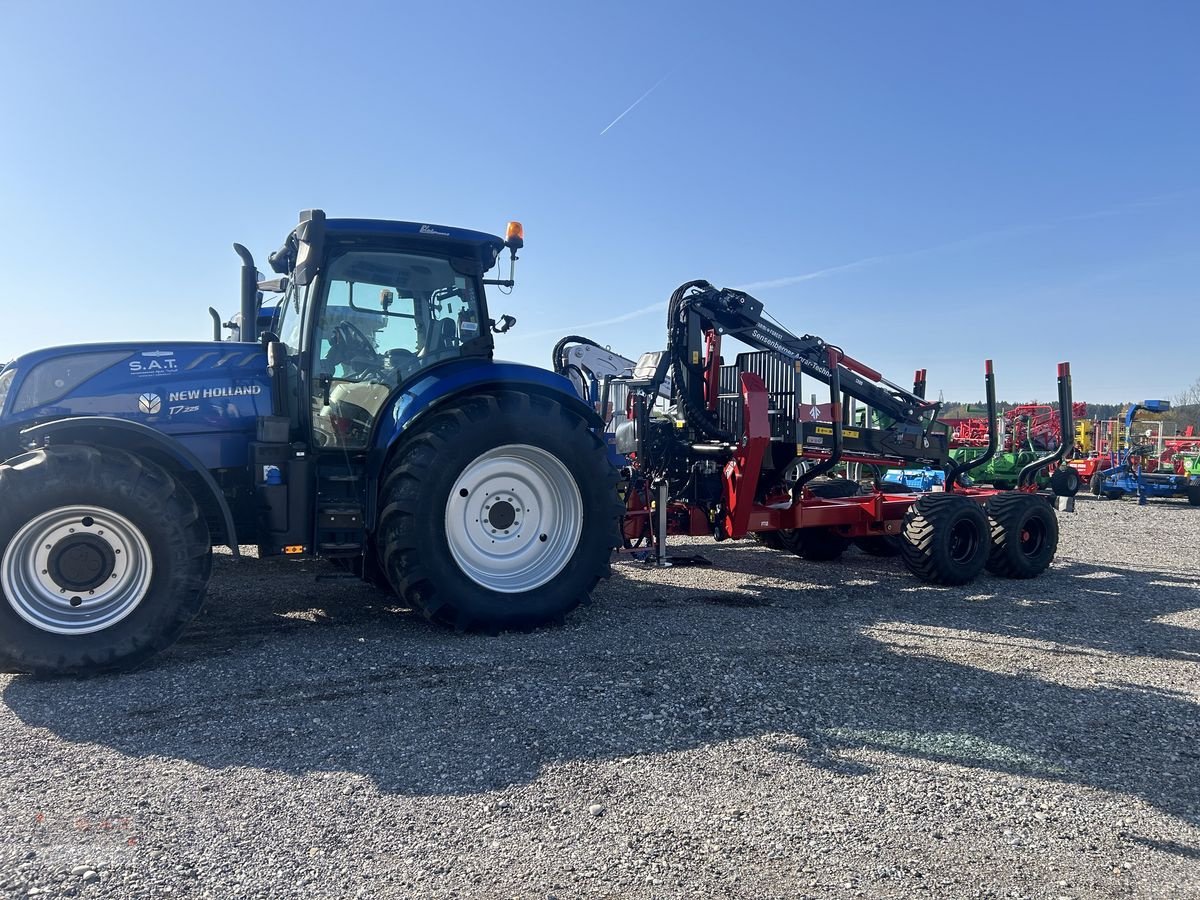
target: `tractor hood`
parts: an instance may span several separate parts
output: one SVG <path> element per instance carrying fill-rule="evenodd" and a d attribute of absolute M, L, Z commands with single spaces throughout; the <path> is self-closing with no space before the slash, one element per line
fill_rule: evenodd
<path fill-rule="evenodd" d="M 0 372 L 0 416 L 6 425 L 73 416 L 105 416 L 134 420 L 160 431 L 178 433 L 251 429 L 256 416 L 271 414 L 271 389 L 264 347 L 253 343 L 175 342 L 77 345 L 39 350 L 17 358 Z"/>

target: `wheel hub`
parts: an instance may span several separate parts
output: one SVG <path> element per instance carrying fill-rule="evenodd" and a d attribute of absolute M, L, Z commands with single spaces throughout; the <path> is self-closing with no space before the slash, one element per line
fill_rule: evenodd
<path fill-rule="evenodd" d="M 28 521 L 13 537 L 0 558 L 0 583 L 5 599 L 20 617 L 41 630 L 68 635 L 87 634 L 113 626 L 136 609 L 149 590 L 153 571 L 152 556 L 148 540 L 130 520 L 113 511 L 94 507 L 78 506 L 52 509 Z"/>
<path fill-rule="evenodd" d="M 498 531 L 507 534 L 508 530 L 519 525 L 518 519 L 517 506 L 518 501 L 516 497 L 504 498 L 498 496 L 485 506 L 488 522 L 494 534 Z"/>
<path fill-rule="evenodd" d="M 116 567 L 116 556 L 111 545 L 98 536 L 91 534 L 77 534 L 63 539 L 50 550 L 47 574 L 53 583 L 69 591 L 93 591 L 108 581 Z"/>
<path fill-rule="evenodd" d="M 557 576 L 569 562 L 582 535 L 583 502 L 574 478 L 564 463 L 545 450 L 529 445 L 511 444 L 489 450 L 467 465 L 456 481 L 447 499 L 445 524 L 447 543 L 452 557 L 465 574 L 482 587 L 502 593 L 521 593 L 533 590 Z"/>

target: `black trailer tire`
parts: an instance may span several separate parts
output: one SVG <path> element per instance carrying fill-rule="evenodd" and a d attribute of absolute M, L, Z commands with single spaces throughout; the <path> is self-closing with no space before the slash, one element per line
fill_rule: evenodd
<path fill-rule="evenodd" d="M 900 542 L 901 558 L 912 573 L 926 582 L 944 585 L 957 585 L 969 582 L 980 574 L 987 562 L 990 548 L 990 532 L 988 518 L 980 504 L 964 496 L 952 494 L 927 494 L 911 506 L 904 518 Z"/>
<path fill-rule="evenodd" d="M 781 549 L 792 553 L 796 555 L 802 555 L 804 529 L 781 529 L 774 533 L 777 537 Z"/>
<path fill-rule="evenodd" d="M 997 495 L 989 500 L 987 508 L 991 532 L 991 548 L 987 564 L 988 571 L 1003 577 L 1025 579 L 1036 577 L 1048 568 L 1056 553 L 1059 537 L 1059 527 L 1056 515 L 1045 498 L 1021 493 L 1006 493 Z"/>
<path fill-rule="evenodd" d="M 525 630 L 560 621 L 588 598 L 600 578 L 609 576 L 612 549 L 622 544 L 620 525 L 624 511 L 616 492 L 617 471 L 609 464 L 605 447 L 581 417 L 549 397 L 499 390 L 454 399 L 405 437 L 385 468 L 380 493 L 380 520 L 376 551 L 395 593 L 431 620 L 472 631 Z"/>
<path fill-rule="evenodd" d="M 825 499 L 836 499 L 862 495 L 863 491 L 861 486 L 855 481 L 842 478 L 820 476 L 809 481 L 806 486 L 814 496 Z"/>
<path fill-rule="evenodd" d="M 765 548 L 778 551 L 786 549 L 778 531 L 768 531 L 766 532 L 757 532 L 753 533 L 753 537 L 756 542 Z"/>
<path fill-rule="evenodd" d="M 895 557 L 901 553 L 900 541 L 898 536 L 892 535 L 882 535 L 878 536 L 861 537 L 853 539 L 855 546 L 865 554 L 875 557 L 886 558 Z"/>
<path fill-rule="evenodd" d="M 1200 486 L 1189 486 L 1187 489 L 1187 498 L 1190 505 L 1195 506 L 1200 506 Z"/>
<path fill-rule="evenodd" d="M 201 608 L 211 568 L 211 543 L 207 526 L 192 496 L 174 477 L 154 463 L 122 450 L 63 444 L 34 451 L 0 464 L 0 629 L 0 670 L 7 672 L 89 675 L 109 670 L 133 668 L 173 643 Z"/>
<path fill-rule="evenodd" d="M 834 561 L 841 557 L 850 544 L 850 540 L 832 528 L 824 527 L 810 527 L 796 530 L 797 535 L 793 545 L 793 552 L 809 561 Z"/>
<path fill-rule="evenodd" d="M 1077 471 L 1069 466 L 1061 466 L 1051 475 L 1050 484 L 1052 492 L 1057 496 L 1074 497 L 1081 488 L 1081 480 Z"/>
<path fill-rule="evenodd" d="M 1098 470 L 1091 475 L 1089 482 L 1089 489 L 1092 494 L 1096 496 L 1100 496 L 1102 492 L 1104 478 Z"/>

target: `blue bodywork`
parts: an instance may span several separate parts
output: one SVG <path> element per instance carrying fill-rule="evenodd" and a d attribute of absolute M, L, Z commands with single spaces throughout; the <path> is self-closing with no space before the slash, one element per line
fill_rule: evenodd
<path fill-rule="evenodd" d="M 130 342 L 49 348 L 25 354 L 8 365 L 15 371 L 0 418 L 4 430 L 17 430 L 45 420 L 82 416 L 102 416 L 138 422 L 175 439 L 211 469 L 244 466 L 247 462 L 247 443 L 254 438 L 257 417 L 272 414 L 272 390 L 263 346 L 255 344 L 206 342 Z"/>
<path fill-rule="evenodd" d="M 423 413 L 447 399 L 478 388 L 510 386 L 547 394 L 586 416 L 591 424 L 599 425 L 599 416 L 579 399 L 567 379 L 552 372 L 525 364 L 465 358 L 448 362 L 419 375 L 389 402 L 389 407 L 381 413 L 380 424 L 375 433 L 373 443 L 375 450 L 390 450 L 408 427 Z"/>

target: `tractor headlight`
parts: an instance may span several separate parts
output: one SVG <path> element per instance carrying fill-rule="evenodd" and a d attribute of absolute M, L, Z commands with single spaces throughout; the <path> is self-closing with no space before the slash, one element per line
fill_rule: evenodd
<path fill-rule="evenodd" d="M 17 370 L 13 367 L 9 367 L 0 372 L 0 414 L 2 414 L 13 381 Z"/>

